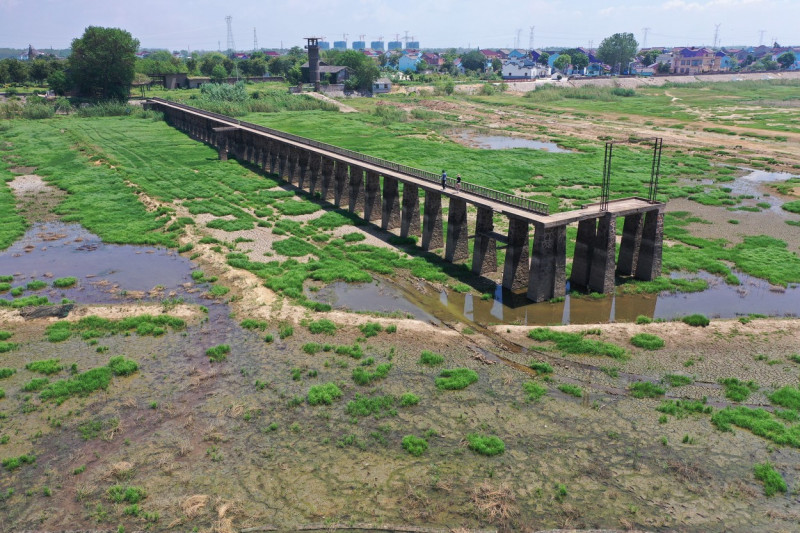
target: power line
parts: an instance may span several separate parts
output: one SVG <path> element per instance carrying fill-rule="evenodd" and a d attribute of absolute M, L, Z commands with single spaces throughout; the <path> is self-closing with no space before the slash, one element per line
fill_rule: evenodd
<path fill-rule="evenodd" d="M 235 50 L 235 46 L 232 29 L 232 16 L 225 16 L 225 18 L 227 25 L 227 51 L 229 56 L 232 55 Z"/>

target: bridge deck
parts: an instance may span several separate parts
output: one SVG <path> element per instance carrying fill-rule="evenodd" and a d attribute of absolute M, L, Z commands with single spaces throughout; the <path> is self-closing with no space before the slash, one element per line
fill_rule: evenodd
<path fill-rule="evenodd" d="M 456 197 L 476 206 L 490 209 L 494 212 L 539 225 L 545 228 L 562 226 L 588 219 L 597 218 L 607 212 L 615 216 L 624 216 L 651 211 L 657 208 L 661 212 L 666 204 L 660 203 L 651 203 L 646 199 L 635 197 L 609 201 L 606 210 L 602 210 L 600 204 L 591 204 L 581 209 L 546 215 L 529 211 L 523 208 L 513 206 L 462 190 L 459 194 L 449 185 L 444 191 L 433 182 L 372 163 L 275 135 L 250 127 L 233 118 L 225 117 L 187 106 L 159 99 L 157 104 L 175 108 L 187 113 L 206 118 L 211 118 L 228 126 L 238 128 L 256 135 L 272 139 L 355 166 L 417 186 L 423 190 L 439 192 L 448 197 Z"/>

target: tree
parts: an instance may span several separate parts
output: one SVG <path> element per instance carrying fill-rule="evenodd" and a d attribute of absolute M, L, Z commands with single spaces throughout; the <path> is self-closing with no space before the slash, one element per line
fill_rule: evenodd
<path fill-rule="evenodd" d="M 583 53 L 578 52 L 578 53 L 574 55 L 570 55 L 573 68 L 582 72 L 589 64 L 589 59 L 587 55 Z"/>
<path fill-rule="evenodd" d="M 29 76 L 34 83 L 41 84 L 51 74 L 51 62 L 41 59 L 37 59 L 32 61 L 29 68 Z"/>
<path fill-rule="evenodd" d="M 71 89 L 72 85 L 64 71 L 60 70 L 57 70 L 48 76 L 47 81 L 48 87 L 56 94 L 61 96 Z"/>
<path fill-rule="evenodd" d="M 545 66 L 549 64 L 549 60 L 550 56 L 548 52 L 542 52 L 539 57 L 537 61 L 540 64 Z"/>
<path fill-rule="evenodd" d="M 604 62 L 610 65 L 613 73 L 619 73 L 623 66 L 626 68 L 635 55 L 638 48 L 638 43 L 632 33 L 617 33 L 604 39 L 601 43 L 597 53 L 598 57 Z"/>
<path fill-rule="evenodd" d="M 72 52 L 68 60 L 73 79 L 80 93 L 84 95 L 106 99 L 127 99 L 135 72 L 136 52 L 139 46 L 139 41 L 133 38 L 129 32 L 121 29 L 91 26 L 85 29 L 83 36 L 72 41 Z"/>
<path fill-rule="evenodd" d="M 571 59 L 569 55 L 565 54 L 560 54 L 556 59 L 554 63 L 555 68 L 559 70 L 564 71 L 568 68 L 571 63 Z"/>
<path fill-rule="evenodd" d="M 199 68 L 201 73 L 206 76 L 211 76 L 215 66 L 222 65 L 223 61 L 226 59 L 224 55 L 218 52 L 212 52 L 203 55 L 199 61 Z"/>
<path fill-rule="evenodd" d="M 28 71 L 27 64 L 14 58 L 9 58 L 1 60 L 5 66 L 7 81 L 18 84 L 21 84 L 27 81 L 28 77 Z"/>
<path fill-rule="evenodd" d="M 363 91 L 368 91 L 372 89 L 373 84 L 379 75 L 379 69 L 373 60 L 357 50 L 346 50 L 338 58 L 337 65 L 345 66 L 351 69 L 352 73 L 347 83 L 352 88 L 357 88 Z"/>
<path fill-rule="evenodd" d="M 263 77 L 267 70 L 267 65 L 266 60 L 262 57 L 258 57 L 250 60 L 250 76 Z"/>
<path fill-rule="evenodd" d="M 228 73 L 225 68 L 222 64 L 218 64 L 214 66 L 210 75 L 211 81 L 215 83 L 222 83 L 228 77 Z"/>
<path fill-rule="evenodd" d="M 777 61 L 783 69 L 787 69 L 793 65 L 796 61 L 796 54 L 792 51 L 788 51 L 778 56 Z"/>
<path fill-rule="evenodd" d="M 291 69 L 294 65 L 290 59 L 284 56 L 279 56 L 271 58 L 268 64 L 268 69 L 271 75 L 276 76 L 286 76 Z"/>
<path fill-rule="evenodd" d="M 659 62 L 657 68 L 657 72 L 660 74 L 666 74 L 670 73 L 671 69 L 671 64 L 669 63 Z"/>
<path fill-rule="evenodd" d="M 486 56 L 478 50 L 475 50 L 468 52 L 461 56 L 461 63 L 465 70 L 478 71 L 483 71 L 486 64 Z"/>
<path fill-rule="evenodd" d="M 491 63 L 492 65 L 492 70 L 495 72 L 501 72 L 502 70 L 503 65 L 501 60 L 497 58 L 493 58 Z"/>
<path fill-rule="evenodd" d="M 642 63 L 646 66 L 652 65 L 652 64 L 656 63 L 657 59 L 660 54 L 659 50 L 654 49 L 650 50 L 642 55 Z"/>

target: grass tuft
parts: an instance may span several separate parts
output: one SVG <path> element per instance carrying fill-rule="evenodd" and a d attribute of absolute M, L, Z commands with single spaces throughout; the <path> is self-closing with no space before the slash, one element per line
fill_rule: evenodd
<path fill-rule="evenodd" d="M 445 369 L 441 371 L 439 377 L 435 379 L 435 384 L 438 389 L 443 390 L 460 390 L 478 381 L 478 374 L 473 370 L 466 368 L 455 368 L 453 369 Z"/>
<path fill-rule="evenodd" d="M 469 434 L 466 438 L 469 448 L 479 454 L 487 456 L 496 456 L 504 453 L 505 449 L 505 444 L 498 436 L 488 436 L 477 434 Z"/>

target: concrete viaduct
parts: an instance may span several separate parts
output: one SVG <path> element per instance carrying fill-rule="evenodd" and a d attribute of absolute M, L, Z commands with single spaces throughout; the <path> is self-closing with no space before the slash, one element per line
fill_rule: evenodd
<path fill-rule="evenodd" d="M 463 263 L 469 260 L 468 240 L 474 237 L 471 270 L 480 275 L 496 271 L 498 242 L 506 245 L 502 286 L 515 291 L 527 288 L 527 297 L 537 303 L 566 295 L 566 226 L 578 222 L 578 229 L 570 281 L 572 286 L 600 293 L 613 293 L 616 274 L 650 281 L 661 274 L 664 204 L 637 197 L 608 201 L 571 211 L 549 214 L 548 205 L 464 182 L 460 194 L 450 187 L 443 191 L 437 174 L 428 172 L 158 98 L 150 98 L 146 104 L 149 108 L 163 112 L 168 123 L 195 138 L 216 147 L 224 160 L 230 153 L 239 160 L 250 162 L 312 194 L 318 192 L 324 200 L 362 215 L 365 221 L 379 223 L 383 230 L 399 229 L 400 236 L 421 236 L 421 247 L 427 251 L 444 247 L 445 261 Z M 509 229 L 505 235 L 495 231 L 493 219 L 496 213 L 508 217 Z M 474 233 L 470 235 L 467 220 L 467 203 L 478 208 Z M 625 217 L 618 261 L 616 257 L 616 217 Z M 449 197 L 446 237 L 443 231 L 442 196 Z M 529 252 L 530 226 L 534 228 L 533 251 Z M 420 190 L 426 199 L 421 210 Z M 404 185 L 401 199 L 399 183 Z"/>

